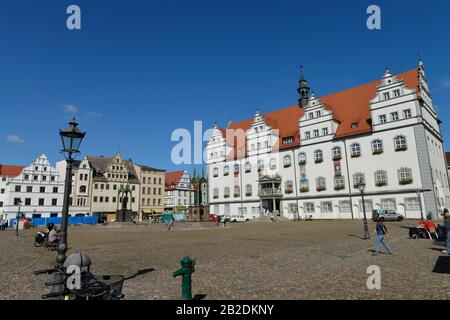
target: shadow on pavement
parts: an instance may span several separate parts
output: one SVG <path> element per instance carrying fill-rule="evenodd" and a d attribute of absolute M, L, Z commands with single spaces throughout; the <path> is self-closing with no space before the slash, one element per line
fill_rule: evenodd
<path fill-rule="evenodd" d="M 448 256 L 440 256 L 437 261 L 432 272 L 434 273 L 449 274 L 450 274 L 450 255 L 446 255 Z"/>

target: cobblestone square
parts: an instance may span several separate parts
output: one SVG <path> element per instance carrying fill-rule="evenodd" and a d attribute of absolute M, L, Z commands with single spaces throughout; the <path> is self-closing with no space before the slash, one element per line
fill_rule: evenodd
<path fill-rule="evenodd" d="M 90 255 L 93 262 L 93 272 L 100 274 L 131 274 L 139 269 L 153 267 L 155 271 L 125 283 L 124 292 L 128 299 L 180 299 L 181 278 L 174 279 L 171 273 L 179 268 L 179 260 L 187 255 L 197 258 L 196 270 L 193 276 L 193 295 L 204 294 L 207 299 L 450 299 L 450 274 L 432 273 L 444 244 L 424 239 L 408 240 L 408 227 L 416 226 L 416 221 L 386 223 L 390 233 L 389 241 L 395 252 L 393 256 L 382 254 L 377 257 L 372 257 L 370 249 L 374 248 L 375 240 L 365 241 L 360 238 L 363 230 L 362 220 L 348 221 L 326 221 L 254 222 L 229 224 L 224 228 L 217 228 L 212 223 L 198 224 L 176 224 L 174 232 L 166 232 L 163 224 L 142 225 L 74 226 L 69 227 L 69 252 L 82 251 Z M 53 266 L 57 252 L 33 247 L 33 238 L 39 228 L 21 231 L 18 239 L 12 231 L 0 232 L 0 299 L 39 299 L 41 295 L 49 290 L 42 284 L 50 278 L 33 276 L 32 271 Z M 381 290 L 369 290 L 366 285 L 368 268 L 371 264 L 381 267 Z M 375 227 L 370 221 L 370 230 Z"/>

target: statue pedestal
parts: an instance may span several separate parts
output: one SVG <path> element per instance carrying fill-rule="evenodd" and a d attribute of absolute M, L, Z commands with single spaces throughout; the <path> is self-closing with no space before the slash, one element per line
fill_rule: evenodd
<path fill-rule="evenodd" d="M 121 209 L 116 211 L 116 222 L 132 222 L 133 220 L 133 213 L 131 210 L 127 210 Z"/>

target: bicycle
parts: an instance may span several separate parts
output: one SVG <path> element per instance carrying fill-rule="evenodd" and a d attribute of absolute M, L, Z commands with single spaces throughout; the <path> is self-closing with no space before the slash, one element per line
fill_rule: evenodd
<path fill-rule="evenodd" d="M 84 255 L 85 262 L 83 264 L 83 258 L 79 259 L 81 263 L 77 266 L 81 268 L 87 267 L 87 271 L 81 271 L 79 275 L 79 287 L 77 288 L 71 280 L 73 280 L 74 273 L 68 274 L 67 269 L 69 265 L 65 263 L 63 267 L 36 271 L 33 271 L 34 275 L 40 275 L 45 274 L 54 275 L 55 281 L 46 282 L 45 285 L 52 288 L 52 292 L 41 296 L 42 299 L 49 299 L 54 298 L 64 300 L 126 300 L 125 296 L 122 291 L 124 281 L 129 280 L 141 275 L 154 271 L 153 268 L 142 269 L 133 275 L 128 277 L 121 275 L 95 275 L 90 272 L 90 258 Z M 71 259 L 68 257 L 66 261 Z"/>

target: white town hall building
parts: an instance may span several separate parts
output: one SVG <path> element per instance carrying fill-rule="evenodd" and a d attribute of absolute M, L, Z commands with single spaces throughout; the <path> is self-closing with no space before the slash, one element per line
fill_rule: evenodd
<path fill-rule="evenodd" d="M 270 211 L 289 219 L 311 216 L 315 219 L 363 218 L 362 199 L 358 186 L 362 181 L 366 185 L 364 194 L 366 211 L 370 218 L 372 209 L 393 209 L 409 218 L 419 218 L 421 205 L 424 215 L 431 210 L 436 218 L 438 210 L 449 205 L 450 198 L 443 140 L 440 129 L 440 121 L 433 106 L 423 63 L 420 60 L 418 68 L 396 75 L 387 69 L 381 80 L 319 98 L 312 93 L 303 74 L 299 83 L 299 104 L 262 115 L 258 110 L 254 117 L 241 122 L 230 122 L 226 130 L 215 125 L 206 150 L 211 214 L 242 214 L 250 218 L 258 217 L 261 212 Z"/>

